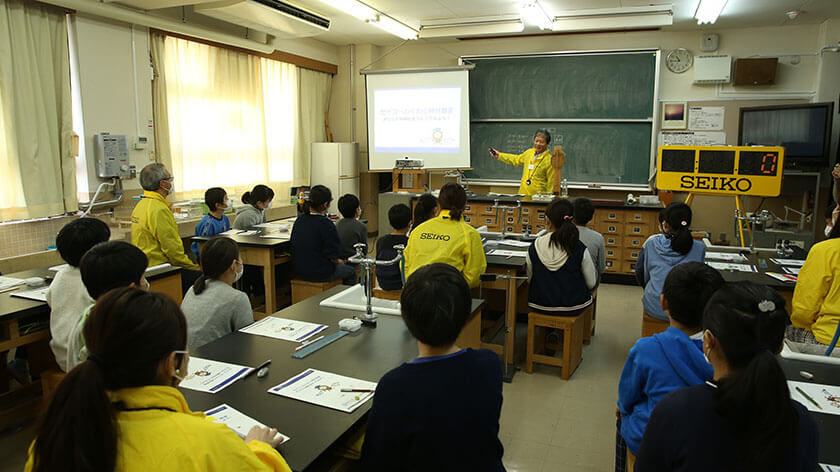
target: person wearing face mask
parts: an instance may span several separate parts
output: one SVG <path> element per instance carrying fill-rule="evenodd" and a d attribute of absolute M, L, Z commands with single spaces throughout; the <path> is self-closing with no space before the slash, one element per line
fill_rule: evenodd
<path fill-rule="evenodd" d="M 88 250 L 81 259 L 79 266 L 81 278 L 87 292 L 92 300 L 96 300 L 108 291 L 119 287 L 130 286 L 148 290 L 149 286 L 145 278 L 145 272 L 148 265 L 148 260 L 145 254 L 138 248 L 124 241 L 117 240 L 100 243 Z M 66 340 L 67 346 L 66 360 L 63 365 L 59 365 L 64 371 L 68 372 L 87 358 L 88 353 L 83 335 L 83 327 L 94 304 L 90 304 L 82 313 Z"/>
<path fill-rule="evenodd" d="M 224 212 L 232 208 L 232 201 L 227 195 L 224 189 L 216 186 L 205 191 L 205 203 L 209 209 L 209 213 L 203 217 L 197 225 L 195 231 L 195 236 L 203 236 L 207 237 L 216 235 L 227 231 L 231 229 L 230 221 Z M 200 244 L 195 240 L 191 245 L 191 250 L 195 256 L 195 260 L 199 260 Z"/>
<path fill-rule="evenodd" d="M 233 227 L 239 230 L 246 230 L 256 225 L 261 224 L 266 222 L 265 210 L 271 208 L 274 195 L 274 191 L 268 186 L 260 184 L 255 186 L 252 191 L 244 193 L 241 199 L 244 205 L 236 210 L 236 216 L 234 220 Z"/>
<path fill-rule="evenodd" d="M 518 155 L 500 152 L 494 148 L 489 149 L 491 157 L 507 164 L 523 167 L 523 170 L 520 187 L 518 192 L 523 195 L 534 195 L 540 192 L 552 192 L 554 188 L 554 168 L 551 163 L 552 159 L 551 153 L 548 149 L 551 139 L 550 133 L 544 129 L 538 129 L 534 136 L 534 147 L 529 149 Z"/>
<path fill-rule="evenodd" d="M 291 472 L 289 467 L 276 448 L 279 440 L 276 429 L 254 426 L 243 440 L 228 427 L 189 409 L 186 400 L 176 387 L 187 374 L 187 322 L 176 304 L 167 297 L 129 287 L 109 291 L 97 301 L 84 328 L 84 336 L 89 348 L 89 358 L 70 372 L 58 386 L 38 427 L 25 468 L 26 472 L 41 472 L 61 470 L 132 471 L 177 471 L 219 470 Z"/>
<path fill-rule="evenodd" d="M 187 321 L 188 331 L 188 349 L 197 348 L 254 322 L 253 312 L 247 294 L 231 286 L 242 277 L 244 267 L 239 257 L 238 245 L 232 239 L 221 236 L 210 240 L 203 245 L 200 255 L 200 261 L 203 273 L 185 295 L 181 307 Z"/>
<path fill-rule="evenodd" d="M 141 186 L 144 190 L 141 200 L 137 203 L 131 214 L 131 242 L 146 254 L 150 267 L 166 263 L 185 269 L 181 273 L 183 293 L 200 275 L 198 265 L 193 262 L 185 252 L 183 243 L 171 209 L 172 205 L 168 200 L 174 195 L 175 187 L 174 178 L 162 163 L 150 163 L 141 170 L 139 178 Z"/>

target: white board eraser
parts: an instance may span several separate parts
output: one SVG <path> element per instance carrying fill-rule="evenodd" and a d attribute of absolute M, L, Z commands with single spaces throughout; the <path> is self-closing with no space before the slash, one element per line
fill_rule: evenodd
<path fill-rule="evenodd" d="M 362 325 L 361 320 L 355 319 L 346 318 L 339 321 L 339 328 L 344 331 L 353 332 L 359 330 Z"/>

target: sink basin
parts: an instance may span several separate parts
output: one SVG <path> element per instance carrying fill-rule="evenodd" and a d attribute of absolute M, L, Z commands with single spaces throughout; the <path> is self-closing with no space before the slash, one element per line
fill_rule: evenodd
<path fill-rule="evenodd" d="M 359 283 L 346 289 L 320 302 L 320 306 L 350 310 L 357 311 L 362 313 L 366 313 L 366 298 L 364 288 Z M 372 309 L 375 313 L 401 316 L 400 302 L 395 300 L 389 300 L 372 297 L 371 302 Z"/>

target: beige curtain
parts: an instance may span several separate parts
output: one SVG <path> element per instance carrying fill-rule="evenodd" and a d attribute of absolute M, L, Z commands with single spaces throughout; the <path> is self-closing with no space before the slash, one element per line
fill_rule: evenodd
<path fill-rule="evenodd" d="M 298 84 L 295 66 L 227 49 L 173 37 L 155 34 L 152 38 L 152 57 L 156 73 L 153 88 L 156 129 L 156 144 L 159 158 L 174 174 L 179 198 L 193 198 L 202 196 L 205 189 L 215 186 L 225 187 L 230 194 L 240 194 L 257 183 L 268 183 L 281 196 L 292 180 L 297 130 Z"/>
<path fill-rule="evenodd" d="M 66 16 L 63 11 L 38 3 L 21 0 L 0 0 L 0 171 L 2 175 L 0 186 L 0 221 L 50 216 L 77 210 L 75 178 L 75 161 L 72 155 L 72 124 L 70 78 Z"/>
<path fill-rule="evenodd" d="M 333 75 L 326 73 L 298 67 L 299 91 L 299 115 L 300 131 L 297 135 L 297 146 L 299 151 L 295 156 L 293 185 L 310 185 L 311 143 L 326 141 L 325 115 L 329 107 L 330 94 Z"/>

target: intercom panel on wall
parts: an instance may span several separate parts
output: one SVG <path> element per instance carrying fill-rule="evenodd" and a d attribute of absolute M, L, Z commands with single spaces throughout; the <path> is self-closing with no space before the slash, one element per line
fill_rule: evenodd
<path fill-rule="evenodd" d="M 95 150 L 98 176 L 105 178 L 129 178 L 133 177 L 132 172 L 134 169 L 129 163 L 129 158 L 128 137 L 125 135 L 113 135 L 106 133 L 101 133 L 94 136 Z"/>

